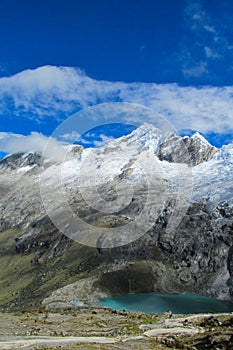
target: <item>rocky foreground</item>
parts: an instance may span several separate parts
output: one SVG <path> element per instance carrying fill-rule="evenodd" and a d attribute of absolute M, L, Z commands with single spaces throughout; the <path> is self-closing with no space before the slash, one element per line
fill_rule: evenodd
<path fill-rule="evenodd" d="M 140 313 L 132 313 L 107 309 L 97 308 L 78 308 L 73 306 L 68 310 L 48 312 L 43 310 L 34 312 L 29 312 L 9 314 L 0 313 L 0 349 L 74 349 L 171 349 L 232 349 L 233 345 L 233 314 L 227 314 L 183 315 L 172 315 L 168 313 L 160 315 L 151 315 Z"/>

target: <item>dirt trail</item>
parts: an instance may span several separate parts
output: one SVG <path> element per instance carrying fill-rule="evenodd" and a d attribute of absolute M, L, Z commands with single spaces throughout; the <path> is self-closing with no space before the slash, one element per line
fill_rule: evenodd
<path fill-rule="evenodd" d="M 63 346 L 71 344 L 95 343 L 102 344 L 112 344 L 120 341 L 116 338 L 98 337 L 32 337 L 26 337 L 24 338 L 7 340 L 2 342 L 0 342 L 0 349 L 5 349 L 3 350 L 12 349 L 21 349 L 30 347 L 35 346 L 48 346 L 52 347 L 57 346 Z"/>
<path fill-rule="evenodd" d="M 151 315 L 140 313 L 133 313 L 120 311 L 96 309 L 78 309 L 60 312 L 30 312 L 11 314 L 0 313 L 0 350 L 17 349 L 42 349 L 44 350 L 62 348 L 60 349 L 107 349 L 122 349 L 133 350 L 166 349 L 170 348 L 177 349 L 181 349 L 190 347 L 198 349 L 212 349 L 214 344 L 220 344 L 222 349 L 229 349 L 233 348 L 233 314 L 180 315 L 163 314 L 159 315 Z"/>

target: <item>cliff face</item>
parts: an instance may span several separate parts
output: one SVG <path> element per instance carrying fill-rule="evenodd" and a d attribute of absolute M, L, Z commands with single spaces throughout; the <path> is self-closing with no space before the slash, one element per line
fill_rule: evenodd
<path fill-rule="evenodd" d="M 216 153 L 216 148 L 203 138 L 199 133 L 195 133 L 192 137 L 182 137 L 184 138 L 179 137 L 174 134 L 169 135 L 169 136 L 165 141 L 160 144 L 158 156 L 162 160 L 166 160 L 170 162 L 187 163 L 193 166 L 200 164 L 205 161 L 206 161 Z"/>
<path fill-rule="evenodd" d="M 149 292 L 153 291 L 169 293 L 191 292 L 209 295 L 233 301 L 233 196 L 232 179 L 233 157 L 232 144 L 218 151 L 198 134 L 191 137 L 181 138 L 173 134 L 164 137 L 159 130 L 147 125 L 136 130 L 131 134 L 113 142 L 102 148 L 88 151 L 78 148 L 78 153 L 71 149 L 67 162 L 61 164 L 45 161 L 38 154 L 12 155 L 0 161 L 1 221 L 0 227 L 1 239 L 0 260 L 8 268 L 1 270 L 1 285 L 0 304 L 5 307 L 16 309 L 36 305 L 54 290 L 67 285 L 64 294 L 68 293 L 70 300 L 79 299 L 86 301 L 91 300 L 91 293 L 117 294 L 131 292 Z M 63 182 L 67 200 L 72 211 L 92 227 L 92 231 L 100 239 L 90 248 L 63 235 L 50 219 L 41 199 L 39 180 L 46 173 L 46 188 L 54 209 L 61 213 L 61 221 L 67 219 L 62 216 L 66 208 L 57 196 L 58 173 L 64 172 Z M 146 234 L 139 235 L 136 240 L 122 246 L 111 246 L 107 249 L 104 244 L 108 230 L 124 228 L 124 235 L 133 235 L 128 224 L 136 221 L 148 202 L 148 197 L 156 206 L 161 197 L 164 203 L 149 215 L 150 224 Z M 182 169 L 192 176 L 192 186 L 188 204 L 174 228 L 169 230 L 169 224 L 177 209 L 177 202 L 181 204 L 182 191 L 178 191 L 176 177 L 177 169 L 180 174 Z M 146 170 L 147 180 L 139 176 L 137 164 L 141 161 L 141 155 L 148 151 L 155 155 L 160 174 L 151 167 Z M 97 193 L 106 202 L 113 202 L 119 196 L 122 210 L 109 213 L 95 207 Z M 128 192 L 124 193 L 124 181 L 133 186 L 133 196 L 128 199 Z M 91 176 L 97 169 L 103 171 L 94 187 Z M 84 180 L 77 182 L 77 176 L 85 159 Z M 166 197 L 161 196 L 162 191 L 166 192 Z M 87 234 L 84 227 L 82 234 Z M 83 192 L 87 187 L 89 192 Z M 75 289 L 71 283 L 75 283 Z"/>

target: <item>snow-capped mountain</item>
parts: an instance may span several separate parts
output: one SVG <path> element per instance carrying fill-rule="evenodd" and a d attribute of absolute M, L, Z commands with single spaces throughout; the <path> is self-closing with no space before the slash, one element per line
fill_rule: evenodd
<path fill-rule="evenodd" d="M 28 183 L 38 184 L 42 182 L 42 188 L 46 188 L 46 192 L 51 190 L 51 200 L 56 194 L 55 188 L 59 188 L 61 184 L 72 196 L 72 191 L 77 191 L 79 187 L 92 186 L 99 186 L 112 181 L 128 181 L 132 184 L 159 179 L 163 181 L 168 192 L 166 200 L 170 200 L 170 194 L 183 196 L 182 187 L 188 186 L 188 201 L 207 200 L 211 207 L 232 199 L 232 170 L 233 158 L 232 143 L 218 150 L 210 144 L 204 137 L 197 133 L 190 137 L 181 137 L 171 133 L 163 134 L 160 130 L 149 124 L 144 124 L 128 135 L 110 141 L 101 147 L 84 149 L 82 146 L 74 145 L 67 146 L 65 152 L 62 144 L 61 150 L 65 155 L 62 162 L 57 162 L 57 158 L 48 160 L 38 153 L 17 154 L 9 155 L 0 161 L 1 188 L 6 194 L 7 183 L 11 181 L 19 186 L 24 186 L 28 187 Z M 4 205 L 3 217 L 10 217 L 13 207 L 10 202 Z M 34 197 L 34 191 L 39 191 L 38 186 L 33 186 L 33 191 L 27 195 Z M 22 222 L 26 219 L 22 216 L 18 219 Z M 30 215 L 30 208 L 24 210 Z M 38 195 L 35 205 L 39 205 Z M 25 190 L 20 189 L 20 194 Z M 15 200 L 20 196 L 16 195 Z M 180 183 L 182 177 L 183 184 Z"/>
<path fill-rule="evenodd" d="M 144 124 L 130 134 L 110 141 L 100 147 L 85 149 L 80 145 L 61 146 L 62 162 L 56 157 L 47 159 L 44 154 L 29 153 L 9 155 L 0 161 L 0 193 L 1 197 L 0 210 L 0 230 L 3 234 L 14 231 L 16 236 L 13 244 L 16 254 L 31 254 L 34 266 L 55 263 L 57 255 L 63 258 L 72 246 L 73 233 L 82 238 L 75 240 L 80 243 L 90 245 L 93 253 L 101 256 L 99 268 L 107 255 L 107 271 L 118 271 L 124 262 L 147 261 L 150 265 L 153 272 L 151 277 L 154 281 L 154 290 L 161 292 L 193 292 L 216 296 L 227 299 L 233 299 L 233 242 L 232 238 L 233 220 L 233 188 L 232 184 L 233 158 L 233 143 L 216 150 L 199 132 L 190 137 L 180 137 L 171 132 L 164 134 L 152 125 Z M 90 267 L 96 270 L 90 257 L 83 252 L 86 263 L 76 271 L 90 271 Z M 63 236 L 61 227 L 68 231 L 67 238 Z M 111 259 L 105 249 L 111 247 Z M 115 234 L 120 242 L 116 245 Z M 115 292 L 112 284 L 110 292 Z M 139 285 L 137 291 L 143 291 Z M 114 244 L 108 245 L 108 240 Z M 74 220 L 78 215 L 79 221 Z"/>
<path fill-rule="evenodd" d="M 208 162 L 204 162 L 201 164 L 193 168 L 193 174 L 195 181 L 193 192 L 193 199 L 196 200 L 201 198 L 205 198 L 209 200 L 209 204 L 214 207 L 221 203 L 225 201 L 232 201 L 233 197 L 233 183 L 232 179 L 233 173 L 233 142 L 231 144 L 224 146 L 216 152 L 216 153 Z"/>
<path fill-rule="evenodd" d="M 17 217 L 17 222 L 23 222 L 27 224 L 25 217 L 35 218 L 43 209 L 40 199 L 40 192 L 51 193 L 49 197 L 50 201 L 56 203 L 56 198 L 61 187 L 67 192 L 67 196 L 71 198 L 78 189 L 87 186 L 99 186 L 107 184 L 113 181 L 120 183 L 127 181 L 133 185 L 137 183 L 152 182 L 159 179 L 164 186 L 163 191 L 167 193 L 163 200 L 167 202 L 175 196 L 184 197 L 190 202 L 202 200 L 208 200 L 208 204 L 212 207 L 232 198 L 232 183 L 231 179 L 232 167 L 232 145 L 225 146 L 219 150 L 214 147 L 198 133 L 190 137 L 181 137 L 169 132 L 164 135 L 160 130 L 149 124 L 144 124 L 128 135 L 110 141 L 101 147 L 84 149 L 82 146 L 74 145 L 67 146 L 61 145 L 62 162 L 57 162 L 58 156 L 53 160 L 36 153 L 18 154 L 9 155 L 0 161 L 1 191 L 7 193 L 8 183 L 15 184 L 19 194 L 15 196 L 14 206 L 7 198 L 2 210 L 4 218 L 11 218 L 10 223 L 15 217 L 15 203 L 20 210 L 21 195 L 28 188 L 32 187 L 25 199 L 32 203 L 38 210 L 31 212 L 29 204 L 24 210 L 25 214 Z M 184 194 L 183 188 L 187 188 Z"/>

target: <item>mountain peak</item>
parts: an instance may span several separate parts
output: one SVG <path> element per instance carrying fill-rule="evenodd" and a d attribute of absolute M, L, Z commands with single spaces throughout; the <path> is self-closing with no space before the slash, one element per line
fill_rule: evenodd
<path fill-rule="evenodd" d="M 191 137 L 191 139 L 200 141 L 202 144 L 203 145 L 207 147 L 215 147 L 213 146 L 207 141 L 205 137 L 201 135 L 197 130 Z"/>
<path fill-rule="evenodd" d="M 38 166 L 40 166 L 41 162 L 41 156 L 39 153 L 35 152 L 29 152 L 27 153 L 15 153 L 7 156 L 2 159 L 0 159 L 0 168 L 5 169 L 11 169 L 11 170 L 29 167 L 27 169 Z"/>
<path fill-rule="evenodd" d="M 128 135 L 121 138 L 121 140 L 125 141 L 127 142 L 127 146 L 131 146 L 136 145 L 137 149 L 141 150 L 146 147 L 150 148 L 155 153 L 162 138 L 162 132 L 157 128 L 151 124 L 145 123 L 133 131 Z"/>
<path fill-rule="evenodd" d="M 148 123 L 144 122 L 146 123 L 144 123 L 137 128 L 136 130 L 143 132 L 148 132 L 157 131 L 155 130 L 159 131 L 159 129 L 152 124 Z"/>

